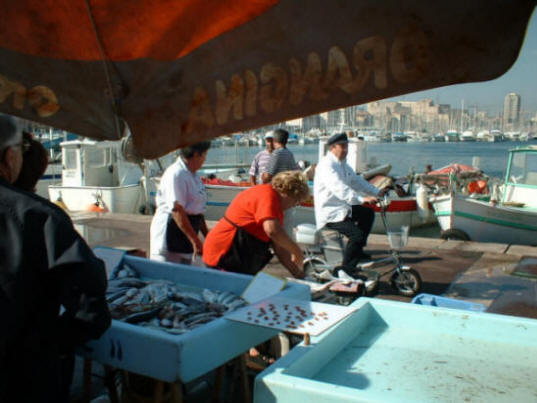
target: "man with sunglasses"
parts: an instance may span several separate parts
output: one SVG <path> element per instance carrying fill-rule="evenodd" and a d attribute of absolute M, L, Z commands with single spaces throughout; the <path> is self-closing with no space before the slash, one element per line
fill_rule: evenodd
<path fill-rule="evenodd" d="M 19 175 L 23 162 L 24 143 L 22 133 L 10 117 L 0 114 L 0 314 L 2 321 L 0 336 L 0 402 L 67 402 L 74 364 L 73 348 L 99 336 L 110 326 L 110 316 L 105 297 L 106 285 L 106 274 L 103 262 L 96 257 L 86 243 L 75 230 L 70 219 L 64 211 L 47 200 L 13 185 Z"/>

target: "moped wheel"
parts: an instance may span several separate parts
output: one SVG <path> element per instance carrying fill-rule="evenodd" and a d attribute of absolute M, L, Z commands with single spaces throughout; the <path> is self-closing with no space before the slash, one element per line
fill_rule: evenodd
<path fill-rule="evenodd" d="M 399 294 L 404 296 L 411 297 L 415 296 L 419 291 L 421 287 L 422 281 L 421 277 L 417 271 L 413 269 L 410 268 L 406 269 L 399 269 L 395 271 L 392 275 L 390 279 L 390 283 L 393 289 L 395 289 Z"/>
<path fill-rule="evenodd" d="M 441 237 L 442 239 L 447 240 L 452 240 L 469 241 L 470 237 L 464 231 L 456 229 L 449 229 L 447 230 L 442 232 Z"/>
<path fill-rule="evenodd" d="M 306 277 L 309 277 L 316 278 L 316 275 L 320 272 L 325 268 L 327 264 L 323 260 L 314 258 L 305 262 L 304 263 L 304 273 Z"/>

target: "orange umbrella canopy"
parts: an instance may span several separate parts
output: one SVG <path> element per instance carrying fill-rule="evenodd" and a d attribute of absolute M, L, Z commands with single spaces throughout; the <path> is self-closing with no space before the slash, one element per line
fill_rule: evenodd
<path fill-rule="evenodd" d="M 0 111 L 43 123 L 97 139 L 118 139 L 128 124 L 140 155 L 152 159 L 182 146 L 221 135 L 337 108 L 444 85 L 493 79 L 505 72 L 516 59 L 536 0 L 487 0 L 436 2 L 421 0 L 335 0 L 328 2 L 321 0 L 151 0 L 20 0 L 3 2 L 0 30 Z"/>

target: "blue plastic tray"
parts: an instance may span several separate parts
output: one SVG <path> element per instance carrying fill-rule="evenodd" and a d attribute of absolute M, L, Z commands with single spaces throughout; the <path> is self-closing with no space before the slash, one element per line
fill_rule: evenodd
<path fill-rule="evenodd" d="M 267 340 L 276 335 L 278 331 L 228 320 L 221 317 L 182 335 L 173 335 L 157 330 L 113 320 L 111 328 L 97 341 L 89 342 L 88 347 L 93 351 L 84 354 L 89 358 L 107 365 L 168 382 L 179 380 L 188 382 L 219 366 L 254 346 Z M 230 291 L 240 295 L 252 279 L 252 276 L 176 264 L 153 261 L 124 254 L 122 260 L 140 273 L 142 278 L 170 280 L 180 284 L 222 291 Z M 290 282 L 286 288 L 276 295 L 285 297 L 306 300 L 310 299 L 310 287 Z"/>
<path fill-rule="evenodd" d="M 476 312 L 483 312 L 486 310 L 486 306 L 482 304 L 469 301 L 464 301 L 430 294 L 422 293 L 413 298 L 411 302 L 415 304 L 434 306 L 446 308 L 466 310 Z"/>
<path fill-rule="evenodd" d="M 535 375 L 537 371 L 537 320 L 486 313 L 481 313 L 360 297 L 352 306 L 360 308 L 341 323 L 318 337 L 312 337 L 310 346 L 299 345 L 256 377 L 254 395 L 256 403 L 335 402 L 449 402 L 455 401 L 490 402 L 527 402 L 536 400 Z"/>

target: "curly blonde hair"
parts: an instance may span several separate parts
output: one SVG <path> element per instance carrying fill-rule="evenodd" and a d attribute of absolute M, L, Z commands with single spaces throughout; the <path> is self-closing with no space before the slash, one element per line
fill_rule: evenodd
<path fill-rule="evenodd" d="M 300 202 L 305 200 L 310 196 L 310 191 L 307 178 L 302 172 L 295 170 L 293 171 L 287 171 L 281 172 L 274 176 L 271 182 L 272 186 L 276 191 L 289 197 L 291 197 Z"/>

